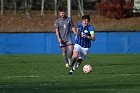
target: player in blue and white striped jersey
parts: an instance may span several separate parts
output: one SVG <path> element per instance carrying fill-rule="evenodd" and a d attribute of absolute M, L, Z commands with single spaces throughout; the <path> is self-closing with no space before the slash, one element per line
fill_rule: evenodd
<path fill-rule="evenodd" d="M 73 54 L 73 61 L 71 65 L 72 68 L 69 73 L 71 75 L 76 69 L 77 68 L 78 68 L 82 61 L 86 58 L 88 51 L 91 46 L 91 40 L 95 40 L 94 32 L 94 28 L 93 26 L 89 24 L 90 20 L 90 16 L 89 15 L 85 15 L 83 16 L 82 17 L 82 21 L 80 22 L 78 22 L 77 27 L 78 35 L 75 41 L 74 49 Z"/>

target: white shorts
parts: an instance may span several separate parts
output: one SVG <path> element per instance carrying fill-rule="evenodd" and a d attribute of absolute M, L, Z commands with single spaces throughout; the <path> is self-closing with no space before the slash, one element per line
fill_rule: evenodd
<path fill-rule="evenodd" d="M 80 44 L 75 44 L 74 47 L 74 51 L 78 51 L 79 53 L 79 59 L 85 60 L 84 59 L 86 58 L 88 51 L 89 48 L 84 48 L 79 45 Z"/>

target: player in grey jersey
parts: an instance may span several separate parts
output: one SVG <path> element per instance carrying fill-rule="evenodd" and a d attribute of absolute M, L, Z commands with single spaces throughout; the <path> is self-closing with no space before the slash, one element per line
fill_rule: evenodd
<path fill-rule="evenodd" d="M 65 10 L 61 9 L 59 11 L 59 15 L 57 19 L 55 21 L 54 25 L 57 38 L 59 43 L 62 50 L 62 52 L 63 58 L 66 63 L 65 66 L 68 67 L 70 66 L 71 59 L 73 51 L 73 43 L 71 39 L 71 29 L 75 34 L 77 37 L 77 31 L 75 29 L 72 19 L 69 17 L 65 16 Z M 67 52 L 66 47 L 68 46 L 69 51 L 69 55 L 67 57 Z"/>

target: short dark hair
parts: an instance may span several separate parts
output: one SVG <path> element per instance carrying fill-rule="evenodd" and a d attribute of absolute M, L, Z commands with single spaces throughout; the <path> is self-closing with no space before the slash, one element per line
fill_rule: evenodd
<path fill-rule="evenodd" d="M 88 15 L 84 15 L 83 17 L 82 15 L 82 20 L 87 19 L 89 22 L 90 20 L 90 16 Z"/>
<path fill-rule="evenodd" d="M 65 12 L 65 9 L 63 8 L 59 8 L 59 12 Z"/>

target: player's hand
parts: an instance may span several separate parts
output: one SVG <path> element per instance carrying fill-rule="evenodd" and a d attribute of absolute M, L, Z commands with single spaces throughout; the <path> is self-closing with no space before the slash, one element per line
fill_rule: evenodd
<path fill-rule="evenodd" d="M 88 37 L 87 36 L 87 35 L 83 33 L 83 34 L 80 35 L 84 38 Z"/>
<path fill-rule="evenodd" d="M 60 43 L 63 41 L 59 38 L 58 41 Z"/>

